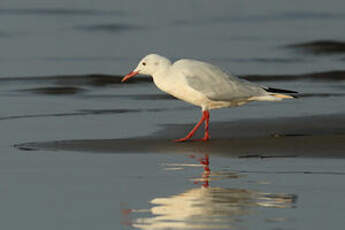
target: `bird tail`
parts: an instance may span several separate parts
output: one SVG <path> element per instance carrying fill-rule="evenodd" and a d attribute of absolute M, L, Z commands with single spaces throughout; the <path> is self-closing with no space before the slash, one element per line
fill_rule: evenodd
<path fill-rule="evenodd" d="M 282 89 L 272 88 L 264 88 L 264 90 L 268 93 L 267 95 L 259 96 L 255 96 L 248 99 L 248 100 L 253 101 L 280 101 L 284 99 L 289 99 L 296 98 L 293 96 L 289 94 L 295 94 L 298 92 L 294 91 Z"/>
<path fill-rule="evenodd" d="M 297 98 L 294 96 L 290 94 L 297 94 L 298 92 L 290 90 L 274 88 L 264 88 L 264 90 L 270 94 L 270 96 L 277 98 L 279 100 L 286 99 L 288 99 Z"/>
<path fill-rule="evenodd" d="M 272 93 L 269 95 L 277 98 L 286 99 L 290 99 L 295 97 L 285 94 L 276 93 Z"/>
<path fill-rule="evenodd" d="M 269 93 L 271 94 L 260 96 L 256 96 L 248 98 L 249 101 L 280 101 L 284 99 L 291 99 L 295 97 L 286 94 L 274 93 Z"/>
<path fill-rule="evenodd" d="M 294 94 L 298 93 L 298 92 L 290 90 L 282 89 L 274 88 L 270 88 L 270 87 L 268 88 L 264 88 L 265 91 L 269 93 L 276 93 L 280 94 L 281 93 L 286 94 L 284 93 L 290 94 Z"/>
<path fill-rule="evenodd" d="M 254 96 L 247 99 L 250 101 L 280 101 L 284 99 L 280 96 L 280 97 L 276 94 L 274 95 L 270 94 L 268 95 L 258 96 Z"/>

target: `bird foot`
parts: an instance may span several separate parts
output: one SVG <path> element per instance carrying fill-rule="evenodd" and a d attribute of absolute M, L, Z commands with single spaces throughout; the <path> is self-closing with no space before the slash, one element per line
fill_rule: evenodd
<path fill-rule="evenodd" d="M 209 140 L 209 136 L 205 136 L 205 137 L 198 139 L 190 139 L 190 137 L 186 137 L 174 140 L 172 141 L 177 143 L 179 142 L 194 141 L 200 141 L 205 142 Z"/>
<path fill-rule="evenodd" d="M 203 137 L 205 138 L 195 139 L 191 140 L 194 141 L 200 141 L 205 142 L 209 140 L 208 136 L 207 138 Z"/>
<path fill-rule="evenodd" d="M 210 136 L 207 134 L 205 134 L 203 138 L 192 140 L 195 141 L 202 141 L 204 142 L 208 141 Z"/>
<path fill-rule="evenodd" d="M 182 138 L 174 140 L 172 141 L 177 143 L 180 142 L 185 142 L 191 139 L 189 138 L 191 137 L 186 137 Z"/>

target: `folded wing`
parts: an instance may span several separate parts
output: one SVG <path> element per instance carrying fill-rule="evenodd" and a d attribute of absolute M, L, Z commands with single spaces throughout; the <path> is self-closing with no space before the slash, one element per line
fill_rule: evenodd
<path fill-rule="evenodd" d="M 203 62 L 185 59 L 175 62 L 173 66 L 181 70 L 187 82 L 188 86 L 198 91 L 207 96 L 209 99 L 217 101 L 229 101 L 249 98 L 255 96 L 262 96 L 267 95 L 267 92 L 261 87 L 255 84 L 242 79 L 240 79 L 229 73 L 224 72 L 219 68 L 213 65 Z"/>

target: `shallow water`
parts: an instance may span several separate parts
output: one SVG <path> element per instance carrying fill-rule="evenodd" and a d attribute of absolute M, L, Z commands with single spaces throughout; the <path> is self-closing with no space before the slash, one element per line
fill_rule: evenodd
<path fill-rule="evenodd" d="M 268 0 L 258 2 L 246 1 L 203 1 L 169 2 L 153 1 L 74 0 L 30 1 L 4 0 L 0 2 L 0 42 L 2 50 L 0 54 L 0 131 L 0 169 L 1 229 L 255 229 L 340 229 L 344 224 L 343 211 L 345 207 L 343 178 L 345 174 L 344 161 L 344 81 L 343 72 L 324 72 L 344 69 L 344 53 L 315 53 L 287 45 L 321 40 L 344 41 L 345 37 L 342 29 L 345 19 L 345 4 L 343 0 L 321 1 L 302 0 L 285 2 Z M 167 140 L 183 136 L 200 115 L 199 109 L 162 94 L 148 80 L 134 81 L 129 84 L 119 84 L 119 76 L 131 70 L 142 56 L 156 51 L 173 59 L 184 57 L 196 58 L 212 62 L 263 85 L 300 91 L 299 99 L 275 103 L 254 103 L 238 108 L 211 111 L 211 136 L 215 141 L 203 146 L 176 147 Z M 285 140 L 292 140 L 291 148 L 271 148 L 275 139 L 289 145 Z M 228 143 L 245 143 L 249 146 L 240 149 Z M 321 72 L 317 75 L 302 75 Z"/>

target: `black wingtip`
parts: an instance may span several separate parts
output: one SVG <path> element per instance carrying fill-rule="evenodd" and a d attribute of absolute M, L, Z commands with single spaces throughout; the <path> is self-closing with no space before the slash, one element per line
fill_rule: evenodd
<path fill-rule="evenodd" d="M 298 93 L 298 92 L 290 90 L 283 89 L 273 88 L 272 88 L 268 87 L 270 88 L 265 88 L 265 91 L 272 93 L 284 93 L 293 94 Z"/>

